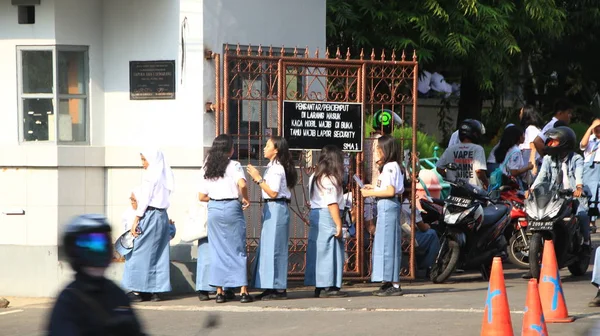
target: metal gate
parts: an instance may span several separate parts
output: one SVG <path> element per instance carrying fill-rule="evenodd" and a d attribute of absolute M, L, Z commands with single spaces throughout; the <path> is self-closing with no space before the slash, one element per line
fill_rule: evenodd
<path fill-rule="evenodd" d="M 409 128 L 395 132 L 408 135 L 400 137 L 400 142 L 408 155 L 405 159 L 407 170 L 412 184 L 411 199 L 414 205 L 418 156 L 416 145 L 417 105 L 418 64 L 414 52 L 411 60 L 406 60 L 404 52 L 398 61 L 393 51 L 388 59 L 383 51 L 378 60 L 374 50 L 366 60 L 362 51 L 357 59 L 351 59 L 350 50 L 343 57 L 338 47 L 334 56 L 325 51 L 324 58 L 320 58 L 318 49 L 312 58 L 308 49 L 263 48 L 259 46 L 239 46 L 225 45 L 222 65 L 220 54 L 214 54 L 216 77 L 216 99 L 215 108 L 216 134 L 226 133 L 234 138 L 234 158 L 244 165 L 250 163 L 263 170 L 267 163 L 262 154 L 263 147 L 271 134 L 282 134 L 283 100 L 330 102 L 356 102 L 362 104 L 365 120 L 369 120 L 378 112 L 387 111 L 387 116 L 399 116 L 403 121 L 410 120 Z M 299 170 L 299 181 L 292 196 L 289 248 L 289 280 L 303 280 L 307 244 L 309 203 L 307 187 L 308 176 L 312 173 L 314 160 L 318 154 L 313 151 L 294 151 L 294 157 Z M 353 196 L 352 207 L 356 224 L 356 235 L 345 240 L 346 260 L 344 268 L 344 279 L 365 280 L 370 279 L 372 238 L 364 219 L 365 203 L 351 177 L 348 184 Z M 249 189 L 251 205 L 246 211 L 247 227 L 247 244 L 249 264 L 253 262 L 260 237 L 262 201 L 259 187 L 250 182 Z M 350 177 L 356 173 L 364 180 L 372 175 L 374 163 L 372 152 L 374 138 L 367 132 L 368 124 L 365 130 L 364 152 L 347 155 L 347 169 Z M 415 279 L 414 239 L 415 223 L 414 207 L 412 207 L 410 239 L 404 239 L 402 277 L 406 279 Z M 393 118 L 383 123 L 394 123 Z"/>

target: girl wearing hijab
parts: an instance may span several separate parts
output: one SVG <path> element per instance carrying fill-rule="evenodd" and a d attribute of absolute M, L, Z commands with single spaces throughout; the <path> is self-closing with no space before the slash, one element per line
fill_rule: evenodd
<path fill-rule="evenodd" d="M 311 210 L 309 218 L 310 226 L 308 236 L 308 244 L 306 257 L 305 286 L 315 286 L 315 297 L 327 298 L 332 297 L 346 297 L 347 293 L 340 291 L 341 287 L 344 262 L 344 245 L 342 235 L 342 224 L 341 211 L 345 205 L 342 186 L 343 171 L 343 156 L 341 150 L 333 145 L 327 145 L 321 151 L 315 172 L 309 179 L 309 190 Z"/>
<path fill-rule="evenodd" d="M 377 219 L 372 256 L 372 270 L 371 281 L 383 283 L 380 289 L 372 293 L 377 296 L 398 296 L 403 294 L 399 282 L 401 262 L 401 243 L 400 216 L 401 206 L 397 196 L 404 192 L 404 177 L 401 165 L 400 147 L 397 141 L 389 135 L 384 135 L 377 140 L 376 154 L 378 159 L 377 163 L 380 172 L 376 186 L 366 185 L 361 190 L 363 197 L 375 197 L 377 202 Z"/>
<path fill-rule="evenodd" d="M 174 178 L 172 170 L 166 163 L 162 152 L 158 150 L 145 150 L 140 154 L 144 171 L 139 193 L 136 197 L 137 205 L 130 233 L 135 237 L 133 251 L 126 256 L 126 260 L 122 286 L 131 291 L 128 295 L 133 302 L 146 301 L 160 301 L 159 293 L 171 291 L 170 276 L 169 242 L 170 238 L 169 229 L 170 222 L 167 212 L 170 202 L 170 195 L 174 189 Z"/>
<path fill-rule="evenodd" d="M 249 201 L 245 175 L 239 162 L 229 159 L 233 154 L 233 141 L 229 135 L 222 134 L 216 137 L 205 161 L 200 185 L 199 198 L 201 202 L 208 202 L 208 240 L 210 255 L 209 284 L 217 288 L 216 303 L 223 303 L 227 301 L 223 287 L 241 287 L 240 302 L 245 303 L 254 301 L 247 291 L 246 221 L 242 212 L 250 205 Z M 241 194 L 242 202 L 238 201 Z"/>
<path fill-rule="evenodd" d="M 264 157 L 270 160 L 263 178 L 254 166 L 248 164 L 247 171 L 252 178 L 261 188 L 264 204 L 262 217 L 263 223 L 260 241 L 254 266 L 253 279 L 253 287 L 266 290 L 255 298 L 262 300 L 287 299 L 288 248 L 290 215 L 288 206 L 291 198 L 291 192 L 297 181 L 297 173 L 289 151 L 287 142 L 283 137 L 273 136 L 268 140 L 264 149 Z"/>

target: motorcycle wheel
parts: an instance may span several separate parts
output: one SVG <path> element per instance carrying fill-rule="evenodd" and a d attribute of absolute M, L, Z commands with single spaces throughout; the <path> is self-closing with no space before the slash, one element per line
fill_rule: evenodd
<path fill-rule="evenodd" d="M 544 239 L 541 233 L 534 233 L 530 238 L 529 261 L 529 268 L 533 278 L 539 279 L 541 267 L 543 250 L 543 241 Z"/>
<path fill-rule="evenodd" d="M 526 247 L 522 234 L 519 232 L 515 232 L 510 239 L 509 244 L 508 253 L 508 257 L 511 263 L 519 268 L 524 269 L 529 269 L 529 261 L 530 249 Z M 526 234 L 527 243 L 530 244 L 530 236 Z"/>
<path fill-rule="evenodd" d="M 459 243 L 451 239 L 447 239 L 441 248 L 443 248 L 442 253 L 434 265 L 432 266 L 430 274 L 430 278 L 433 283 L 442 283 L 447 280 L 454 271 L 457 265 L 459 257 L 460 251 Z"/>
<path fill-rule="evenodd" d="M 575 262 L 568 266 L 568 268 L 570 272 L 573 276 L 581 276 L 585 274 L 586 273 L 590 263 L 591 256 L 587 255 L 588 256 L 583 256 L 583 252 L 580 252 L 579 258 L 578 258 L 577 262 Z"/>

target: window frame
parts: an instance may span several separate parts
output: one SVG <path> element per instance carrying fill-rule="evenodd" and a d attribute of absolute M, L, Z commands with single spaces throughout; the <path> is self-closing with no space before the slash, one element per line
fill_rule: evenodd
<path fill-rule="evenodd" d="M 39 144 L 68 145 L 90 145 L 91 131 L 90 95 L 91 87 L 89 56 L 89 46 L 83 45 L 16 45 L 17 69 L 17 86 L 19 145 Z M 24 119 L 25 117 L 23 99 L 52 99 L 53 114 L 56 116 L 54 126 L 55 140 L 33 141 L 29 141 L 25 140 L 24 127 Z M 23 93 L 23 62 L 22 51 L 52 51 L 52 93 Z M 60 112 L 58 107 L 60 99 L 84 99 L 85 141 L 59 141 L 59 128 L 58 115 Z M 84 63 L 83 69 L 85 93 L 81 94 L 59 94 L 59 53 L 64 51 L 69 52 L 82 52 Z"/>

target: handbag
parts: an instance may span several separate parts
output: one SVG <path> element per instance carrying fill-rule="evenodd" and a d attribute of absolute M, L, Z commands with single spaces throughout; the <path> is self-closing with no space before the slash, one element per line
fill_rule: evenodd
<path fill-rule="evenodd" d="M 207 228 L 208 208 L 208 202 L 197 202 L 189 208 L 187 217 L 183 225 L 181 239 L 184 242 L 192 242 L 204 238 L 208 236 Z"/>

